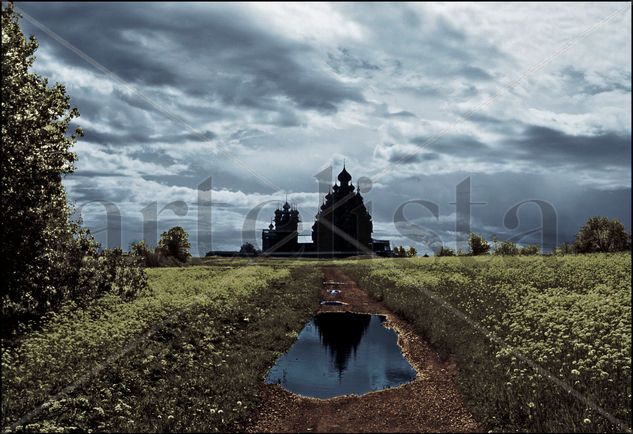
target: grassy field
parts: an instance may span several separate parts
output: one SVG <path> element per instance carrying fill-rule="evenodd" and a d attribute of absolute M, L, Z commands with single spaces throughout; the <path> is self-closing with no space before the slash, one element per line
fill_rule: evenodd
<path fill-rule="evenodd" d="M 297 333 L 317 307 L 322 265 L 343 266 L 364 288 L 411 323 L 442 354 L 455 360 L 459 368 L 458 383 L 470 408 L 487 429 L 519 431 L 623 431 L 606 413 L 631 425 L 631 254 L 552 257 L 468 257 L 319 261 L 211 258 L 200 260 L 197 266 L 148 270 L 151 292 L 127 303 L 109 295 L 82 310 L 70 304 L 38 330 L 26 334 L 20 342 L 3 348 L 2 393 L 2 428 L 6 431 L 15 423 L 28 430 L 47 431 L 91 430 L 106 431 L 191 431 L 238 430 L 249 418 L 259 402 L 257 386 L 277 356 L 291 345 Z"/>
<path fill-rule="evenodd" d="M 566 432 L 621 431 L 631 423 L 631 254 L 602 255 L 604 254 L 557 257 L 538 257 L 422 258 L 395 260 L 347 261 L 346 266 L 364 288 L 406 319 L 442 353 L 455 359 L 460 370 L 458 381 L 470 408 L 487 427 L 504 430 Z M 624 422 L 624 427 L 616 425 L 597 408 Z M 567 392 L 572 387 L 578 394 Z"/>
<path fill-rule="evenodd" d="M 245 422 L 258 401 L 257 388 L 269 366 L 293 342 L 297 333 L 316 308 L 321 276 L 319 268 L 294 267 L 289 261 L 286 265 L 250 266 L 243 262 L 236 268 L 228 262 L 222 265 L 148 270 L 152 293 L 127 303 L 116 297 L 105 297 L 83 311 L 68 306 L 41 330 L 29 334 L 15 346 L 3 349 L 2 427 L 4 431 L 17 422 L 27 430 L 50 431 L 87 430 L 112 431 L 206 431 L 235 429 Z"/>

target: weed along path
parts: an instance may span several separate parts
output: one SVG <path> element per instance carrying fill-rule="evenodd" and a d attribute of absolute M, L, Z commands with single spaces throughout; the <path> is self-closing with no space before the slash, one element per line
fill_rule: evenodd
<path fill-rule="evenodd" d="M 347 395 L 324 399 L 305 397 L 287 391 L 278 384 L 262 384 L 261 389 L 263 404 L 247 428 L 250 432 L 471 432 L 481 429 L 466 408 L 453 380 L 456 370 L 455 366 L 441 360 L 425 341 L 414 332 L 412 327 L 380 303 L 374 300 L 341 270 L 335 267 L 323 267 L 324 283 L 321 296 L 324 301 L 339 301 L 347 304 L 321 304 L 318 313 L 335 312 L 346 312 L 380 314 L 386 317 L 385 325 L 397 332 L 399 345 L 404 355 L 417 374 L 414 380 L 399 386 L 360 395 Z M 341 290 L 332 292 L 336 287 Z"/>

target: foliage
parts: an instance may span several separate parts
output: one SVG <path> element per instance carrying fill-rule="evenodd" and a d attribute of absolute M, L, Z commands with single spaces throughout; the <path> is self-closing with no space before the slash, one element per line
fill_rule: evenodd
<path fill-rule="evenodd" d="M 410 246 L 406 248 L 402 246 L 397 246 L 393 248 L 393 253 L 395 257 L 413 257 L 417 255 L 417 251 L 414 247 Z"/>
<path fill-rule="evenodd" d="M 137 259 L 138 263 L 144 267 L 167 267 L 182 266 L 182 262 L 167 253 L 166 255 L 163 250 L 159 248 L 152 249 L 146 245 L 145 241 L 143 240 L 130 244 L 130 252 L 131 256 Z"/>
<path fill-rule="evenodd" d="M 239 253 L 243 254 L 247 254 L 256 255 L 259 253 L 258 249 L 251 243 L 249 242 L 245 242 L 240 248 L 240 249 Z"/>
<path fill-rule="evenodd" d="M 131 244 L 130 247 L 130 253 L 134 256 L 140 259 L 147 260 L 153 252 L 151 248 L 147 246 L 144 240 L 139 241 Z"/>
<path fill-rule="evenodd" d="M 443 245 L 435 256 L 446 256 L 450 257 L 451 256 L 455 256 L 455 251 L 452 249 L 448 247 L 444 246 Z"/>
<path fill-rule="evenodd" d="M 519 253 L 519 254 L 524 255 L 537 255 L 540 253 L 540 249 L 538 245 L 532 244 L 530 244 L 520 248 Z"/>
<path fill-rule="evenodd" d="M 2 278 L 6 285 L 6 292 L 3 291 L 3 315 L 14 316 L 44 312 L 64 298 L 54 279 L 64 273 L 63 248 L 72 236 L 67 223 L 70 214 L 60 176 L 72 171 L 76 156 L 69 150 L 81 133 L 78 129 L 70 136 L 65 136 L 71 121 L 79 115 L 77 109 L 70 109 L 69 99 L 60 83 L 49 89 L 46 79 L 28 71 L 35 59 L 34 54 L 38 44 L 33 37 L 27 41 L 18 26 L 18 16 L 11 5 L 7 7 L 2 7 L 2 152 L 0 160 L 2 177 L 2 206 L 1 210 L 2 230 L 1 254 L 8 274 Z"/>
<path fill-rule="evenodd" d="M 433 260 L 350 262 L 346 265 L 362 286 L 409 322 L 441 352 L 455 360 L 460 371 L 457 380 L 470 408 L 488 429 L 508 431 L 559 432 L 597 432 L 622 431 L 624 427 L 614 424 L 592 405 L 570 393 L 561 385 L 561 381 L 627 425 L 631 420 L 631 254 L 595 254 L 594 255 L 467 258 L 439 258 Z"/>
<path fill-rule="evenodd" d="M 474 233 L 470 233 L 468 241 L 471 255 L 474 256 L 484 255 L 488 253 L 491 247 L 484 237 Z"/>
<path fill-rule="evenodd" d="M 321 278 L 321 270 L 289 266 L 238 266 L 221 265 L 148 269 L 150 291 L 125 304 L 119 297 L 109 294 L 78 310 L 70 303 L 40 330 L 28 334 L 13 347 L 3 347 L 2 394 L 2 426 L 6 428 L 36 408 L 24 425 L 27 431 L 79 431 L 148 432 L 187 431 L 200 432 L 238 430 L 259 402 L 258 387 L 268 369 L 279 355 L 289 347 L 317 304 Z"/>
<path fill-rule="evenodd" d="M 503 241 L 495 244 L 494 254 L 497 255 L 508 256 L 517 255 L 520 253 L 516 243 L 509 241 Z"/>
<path fill-rule="evenodd" d="M 595 216 L 590 218 L 580 230 L 576 236 L 574 248 L 577 253 L 614 252 L 630 250 L 630 235 L 626 233 L 624 226 L 616 219 L 610 220 L 606 217 Z"/>
<path fill-rule="evenodd" d="M 138 261 L 133 257 L 124 255 L 120 248 L 106 249 L 99 253 L 99 245 L 87 229 L 82 228 L 75 224 L 73 231 L 77 234 L 69 245 L 65 261 L 67 268 L 65 279 L 57 284 L 65 285 L 68 298 L 75 300 L 78 304 L 86 304 L 90 299 L 100 297 L 108 293 L 114 294 L 126 299 L 132 299 L 147 289 L 147 277 Z"/>
<path fill-rule="evenodd" d="M 169 256 L 174 258 L 181 262 L 186 262 L 187 258 L 191 256 L 189 250 L 191 246 L 189 242 L 187 232 L 180 226 L 170 228 L 167 232 L 162 232 L 157 249 L 157 252 L 165 256 Z"/>
<path fill-rule="evenodd" d="M 404 247 L 402 246 L 395 246 L 393 249 L 393 255 L 396 257 L 405 257 L 406 255 L 406 251 Z"/>
<path fill-rule="evenodd" d="M 566 242 L 563 242 L 562 244 L 555 248 L 553 253 L 557 255 L 561 255 L 572 254 L 574 253 L 574 245 Z"/>
<path fill-rule="evenodd" d="M 2 281 L 4 285 L 2 294 L 3 334 L 8 335 L 26 326 L 27 322 L 59 308 L 66 299 L 73 298 L 82 303 L 91 296 L 99 296 L 111 290 L 126 297 L 133 296 L 145 287 L 145 277 L 142 271 L 123 257 L 121 251 L 107 251 L 102 254 L 98 253 L 99 246 L 85 229 L 69 220 L 70 212 L 61 176 L 73 172 L 76 155 L 70 150 L 82 132 L 78 127 L 70 136 L 66 135 L 72 120 L 80 115 L 76 109 L 70 107 L 69 97 L 61 83 L 49 88 L 47 79 L 29 71 L 33 64 L 38 43 L 33 36 L 27 41 L 19 28 L 18 15 L 10 4 L 2 9 L 2 110 L 1 187 L 2 207 L 0 211 L 2 241 L 0 254 L 4 262 Z"/>

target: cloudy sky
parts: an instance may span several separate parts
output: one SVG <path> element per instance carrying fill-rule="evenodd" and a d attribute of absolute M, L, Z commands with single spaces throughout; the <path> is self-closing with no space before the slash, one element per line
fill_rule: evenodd
<path fill-rule="evenodd" d="M 628 3 L 530 4 L 347 4 L 64 3 L 46 4 L 15 2 L 23 13 L 22 28 L 40 41 L 35 71 L 66 85 L 85 135 L 75 147 L 79 157 L 76 173 L 64 179 L 70 198 L 81 210 L 86 223 L 104 240 L 105 210 L 97 201 L 110 202 L 121 210 L 123 246 L 143 237 L 143 215 L 167 207 L 157 218 L 160 232 L 177 223 L 190 231 L 195 253 L 207 251 L 210 246 L 197 244 L 198 184 L 212 177 L 212 249 L 236 249 L 240 246 L 248 212 L 263 205 L 254 225 L 259 230 L 267 225 L 277 202 L 286 196 L 298 206 L 304 221 L 302 234 L 308 236 L 319 201 L 317 174 L 331 166 L 335 177 L 344 161 L 355 179 L 367 177 L 365 200 L 370 202 L 374 223 L 374 237 L 426 250 L 428 246 L 393 223 L 398 207 L 411 200 L 424 200 L 437 205 L 438 215 L 416 203 L 405 205 L 403 216 L 411 223 L 432 232 L 451 247 L 456 242 L 456 188 L 470 183 L 471 229 L 489 236 L 516 239 L 531 231 L 521 242 L 540 241 L 541 210 L 534 202 L 520 206 L 516 223 L 504 218 L 512 207 L 526 200 L 539 200 L 555 209 L 556 230 L 547 234 L 547 243 L 569 241 L 589 215 L 604 215 L 621 220 L 630 231 L 631 211 L 631 13 Z"/>

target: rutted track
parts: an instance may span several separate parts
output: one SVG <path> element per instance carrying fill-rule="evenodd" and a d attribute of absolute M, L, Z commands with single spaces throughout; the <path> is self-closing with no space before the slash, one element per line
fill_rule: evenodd
<path fill-rule="evenodd" d="M 322 299 L 334 299 L 342 301 L 348 305 L 321 305 L 318 312 L 348 311 L 362 313 L 382 314 L 387 316 L 387 325 L 397 331 L 399 336 L 398 342 L 407 358 L 418 373 L 416 380 L 400 387 L 374 392 L 360 396 L 346 396 L 323 400 L 298 396 L 285 390 L 278 385 L 262 385 L 263 405 L 254 418 L 248 431 L 287 432 L 471 432 L 481 429 L 466 408 L 453 380 L 456 370 L 454 365 L 442 361 L 426 342 L 414 332 L 412 327 L 380 303 L 374 300 L 341 270 L 334 267 L 325 267 L 324 271 L 324 281 L 341 282 L 342 293 L 334 297 L 326 292 L 332 285 L 323 285 Z"/>

